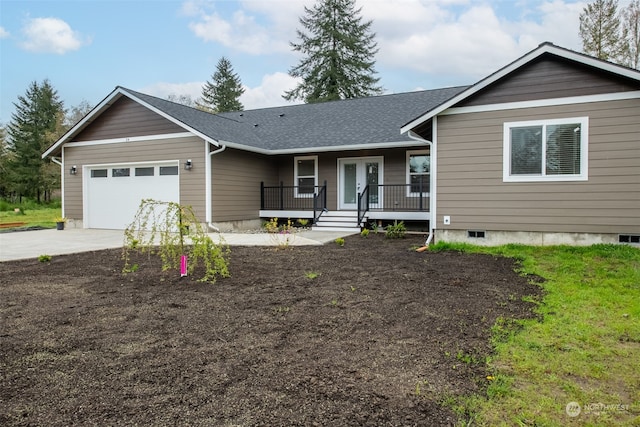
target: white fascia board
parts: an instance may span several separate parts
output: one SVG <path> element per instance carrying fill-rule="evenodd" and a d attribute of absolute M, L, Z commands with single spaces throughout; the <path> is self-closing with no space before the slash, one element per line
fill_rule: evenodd
<path fill-rule="evenodd" d="M 65 147 L 74 147 L 83 146 L 102 145 L 120 143 L 128 143 L 144 141 L 148 141 L 168 139 L 175 139 L 192 137 L 196 136 L 189 132 L 180 133 L 162 134 L 131 137 L 125 137 L 101 140 L 79 141 L 66 142 Z"/>
<path fill-rule="evenodd" d="M 558 47 L 549 43 L 545 43 L 532 51 L 480 81 L 461 93 L 407 124 L 401 128 L 401 134 L 406 132 L 425 122 L 426 121 L 481 90 L 542 55 L 548 53 L 584 64 L 599 69 L 635 80 L 640 82 L 640 72 L 621 66 Z"/>
<path fill-rule="evenodd" d="M 491 104 L 463 107 L 458 107 L 450 108 L 440 113 L 441 116 L 461 114 L 487 112 L 511 110 L 529 108 L 545 107 L 567 105 L 574 105 L 578 104 L 636 99 L 640 98 L 640 91 L 630 91 L 628 92 L 621 92 L 579 96 L 559 98 L 555 98 L 527 101 L 519 101 L 515 102 Z"/>
<path fill-rule="evenodd" d="M 373 149 L 399 148 L 412 147 L 419 145 L 418 141 L 405 141 L 346 145 L 297 148 L 287 149 L 276 149 L 272 150 L 224 141 L 221 140 L 220 143 L 230 148 L 267 155 L 294 154 L 299 154 L 348 151 L 354 150 Z"/>

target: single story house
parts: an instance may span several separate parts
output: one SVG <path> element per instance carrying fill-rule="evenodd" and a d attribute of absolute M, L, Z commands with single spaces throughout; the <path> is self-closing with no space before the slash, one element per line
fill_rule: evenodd
<path fill-rule="evenodd" d="M 265 218 L 308 218 L 318 227 L 358 230 L 366 224 L 401 220 L 422 223 L 439 240 L 494 244 L 513 242 L 536 244 L 616 242 L 638 243 L 640 236 L 640 72 L 546 43 L 473 85 L 322 103 L 278 107 L 219 114 L 211 114 L 121 87 L 117 88 L 43 154 L 62 165 L 63 214 L 79 227 L 123 229 L 132 219 L 142 197 L 190 204 L 203 222 L 220 229 L 257 227 Z"/>

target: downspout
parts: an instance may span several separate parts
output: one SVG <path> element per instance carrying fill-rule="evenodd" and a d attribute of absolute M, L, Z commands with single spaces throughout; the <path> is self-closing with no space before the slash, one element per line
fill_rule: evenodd
<path fill-rule="evenodd" d="M 433 225 L 435 216 L 435 194 L 433 182 L 434 182 L 434 174 L 430 174 L 431 179 L 430 194 L 430 220 L 429 235 L 428 235 L 424 245 L 427 248 L 432 241 L 434 234 L 434 229 Z M 433 160 L 434 150 L 434 144 L 430 141 L 423 138 L 414 132 L 410 130 L 407 134 L 411 139 L 424 143 L 428 144 L 430 147 L 430 156 Z M 435 162 L 432 161 L 431 164 L 432 168 L 431 173 L 435 169 L 434 166 Z M 434 124 L 434 137 L 435 135 L 435 123 Z M 432 119 L 435 121 L 435 117 Z"/>
<path fill-rule="evenodd" d="M 64 195 L 65 193 L 64 187 L 65 189 L 65 176 L 64 171 L 63 162 L 52 156 L 50 158 L 52 162 L 60 166 L 61 172 L 61 216 L 65 218 L 65 205 L 64 201 L 65 199 Z M 63 157 L 64 156 L 64 152 L 62 152 Z"/>
<path fill-rule="evenodd" d="M 212 196 L 212 188 L 210 187 L 212 182 L 212 173 L 211 162 L 213 155 L 219 154 L 226 150 L 226 145 L 222 144 L 219 148 L 213 151 L 208 153 L 209 154 L 208 169 L 208 177 L 207 177 L 209 189 L 207 192 L 210 199 Z M 207 220 L 207 225 L 209 229 L 219 233 L 220 232 L 219 228 L 213 225 L 212 220 L 212 204 L 210 200 L 209 207 L 209 214 Z"/>

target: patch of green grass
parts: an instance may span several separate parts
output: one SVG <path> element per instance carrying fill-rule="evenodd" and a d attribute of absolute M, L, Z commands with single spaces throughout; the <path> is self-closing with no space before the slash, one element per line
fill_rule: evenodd
<path fill-rule="evenodd" d="M 321 273 L 313 272 L 305 272 L 305 276 L 306 278 L 311 280 L 315 279 L 320 276 Z"/>
<path fill-rule="evenodd" d="M 558 425 L 629 426 L 640 425 L 640 307 L 640 250 L 629 246 L 613 245 L 595 245 L 588 247 L 535 247 L 512 245 L 491 248 L 460 245 L 436 244 L 431 250 L 458 250 L 507 256 L 519 259 L 520 273 L 539 275 L 547 280 L 541 284 L 546 294 L 536 307 L 541 319 L 513 322 L 499 319 L 493 327 L 493 342 L 496 353 L 487 367 L 493 374 L 486 398 L 468 397 L 467 404 L 472 405 L 478 425 L 499 425 L 554 426 Z M 568 417 L 566 407 L 571 401 L 581 404 L 581 413 L 576 417 Z"/>
<path fill-rule="evenodd" d="M 50 255 L 45 254 L 38 256 L 38 261 L 42 263 L 48 263 L 50 262 L 52 258 Z"/>
<path fill-rule="evenodd" d="M 21 222 L 25 224 L 16 228 L 31 227 L 35 227 L 54 228 L 56 225 L 54 219 L 61 216 L 61 209 L 58 207 L 41 207 L 37 209 L 32 209 L 24 208 L 17 206 L 20 208 L 20 212 L 18 213 L 13 210 L 0 211 L 0 224 L 13 223 Z"/>

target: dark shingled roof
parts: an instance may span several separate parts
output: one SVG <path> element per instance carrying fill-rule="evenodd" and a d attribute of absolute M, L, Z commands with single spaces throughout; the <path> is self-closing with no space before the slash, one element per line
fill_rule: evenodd
<path fill-rule="evenodd" d="M 336 148 L 410 141 L 407 135 L 400 135 L 400 129 L 402 125 L 439 105 L 465 90 L 468 86 L 446 88 L 310 104 L 292 105 L 228 113 L 212 114 L 124 88 L 123 90 L 212 139 L 226 143 L 234 143 L 258 150 L 271 152 Z"/>

